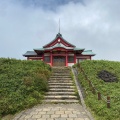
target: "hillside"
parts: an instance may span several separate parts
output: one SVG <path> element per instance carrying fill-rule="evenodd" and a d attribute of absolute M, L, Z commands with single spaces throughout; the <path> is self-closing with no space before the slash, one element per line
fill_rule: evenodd
<path fill-rule="evenodd" d="M 9 114 L 13 114 L 19 111 L 32 106 L 36 104 L 41 103 L 41 101 L 43 98 L 44 92 L 46 92 L 48 90 L 47 79 L 50 77 L 51 69 L 49 65 L 47 65 L 41 61 L 32 61 L 20 60 L 12 59 L 0 58 L 0 116 L 3 116 Z"/>
<path fill-rule="evenodd" d="M 89 60 L 80 63 L 80 67 L 83 68 L 84 71 L 87 76 L 88 80 L 85 78 L 85 76 L 81 70 L 82 69 L 79 69 L 79 73 L 78 78 L 80 82 L 81 83 L 84 90 L 85 99 L 86 105 L 90 108 L 92 112 L 95 117 L 95 120 L 120 120 L 120 62 L 108 61 L 101 60 L 97 61 L 96 60 L 88 61 Z M 118 79 L 114 82 L 106 82 L 99 77 L 98 74 L 102 71 L 106 71 L 110 73 L 116 77 L 113 77 Z M 89 80 L 91 81 L 94 86 L 95 86 L 97 92 L 96 93 L 94 95 L 91 91 L 92 88 L 89 87 L 89 82 L 87 81 Z M 107 108 L 106 100 L 107 96 L 110 96 L 111 100 L 111 104 L 110 108 Z M 98 92 L 99 92 L 102 94 L 102 100 L 97 100 L 97 93 Z M 108 77 L 108 75 L 104 75 L 107 77 Z M 110 79 L 109 77 L 108 81 Z"/>

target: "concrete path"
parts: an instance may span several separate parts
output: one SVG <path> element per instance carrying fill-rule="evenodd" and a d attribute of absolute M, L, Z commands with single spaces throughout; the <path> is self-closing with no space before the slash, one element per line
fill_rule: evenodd
<path fill-rule="evenodd" d="M 87 114 L 84 110 L 82 106 L 78 103 L 74 104 L 76 103 L 70 104 L 62 104 L 58 103 L 60 104 L 45 104 L 39 105 L 25 111 L 24 111 L 17 115 L 15 117 L 13 120 L 91 120 Z"/>

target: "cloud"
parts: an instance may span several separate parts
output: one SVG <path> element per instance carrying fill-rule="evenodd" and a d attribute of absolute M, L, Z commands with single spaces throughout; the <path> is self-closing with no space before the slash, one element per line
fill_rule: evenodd
<path fill-rule="evenodd" d="M 83 0 L 11 0 L 14 1 L 16 3 L 22 4 L 24 7 L 28 7 L 41 8 L 45 10 L 49 10 L 56 11 L 56 7 L 57 8 L 62 5 L 68 4 L 69 2 L 76 3 L 80 2 L 83 3 Z"/>
<path fill-rule="evenodd" d="M 60 3 L 55 0 L 50 0 L 53 2 L 49 2 L 49 0 L 44 0 L 44 3 L 40 0 L 30 0 L 28 3 L 28 0 L 14 1 L 16 0 L 0 0 L 0 53 L 0 57 L 12 57 L 20 59 L 25 59 L 21 56 L 28 50 L 33 50 L 33 48 L 39 48 L 46 44 L 55 38 L 55 37 L 58 32 L 58 25 L 59 17 L 61 20 L 61 32 L 64 38 L 68 41 L 74 44 L 78 47 L 88 49 L 92 49 L 97 55 L 93 58 L 95 59 L 120 60 L 119 54 L 120 44 L 119 40 L 120 36 L 119 32 L 120 30 L 119 24 L 120 26 L 120 7 L 119 9 L 120 1 L 118 0 L 114 1 L 114 0 L 108 1 L 110 0 L 99 0 L 101 1 L 87 0 L 82 1 L 74 0 L 76 1 L 68 0 L 70 1 L 64 0 Z M 54 9 L 51 8 L 54 7 Z"/>

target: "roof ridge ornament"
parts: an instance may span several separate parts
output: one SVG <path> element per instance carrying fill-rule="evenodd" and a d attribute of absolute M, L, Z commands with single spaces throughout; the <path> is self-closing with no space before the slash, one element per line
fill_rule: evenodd
<path fill-rule="evenodd" d="M 63 35 L 59 33 L 55 36 L 60 37 Z"/>

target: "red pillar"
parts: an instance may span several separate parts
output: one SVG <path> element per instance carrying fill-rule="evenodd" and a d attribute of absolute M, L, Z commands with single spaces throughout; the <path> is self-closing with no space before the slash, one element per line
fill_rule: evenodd
<path fill-rule="evenodd" d="M 43 62 L 44 60 L 44 52 L 43 54 L 42 58 L 43 56 Z"/>
<path fill-rule="evenodd" d="M 92 59 L 91 55 L 90 57 L 90 61 Z"/>
<path fill-rule="evenodd" d="M 51 66 L 53 66 L 53 59 L 52 52 L 51 50 L 50 57 Z"/>
<path fill-rule="evenodd" d="M 76 53 L 74 53 L 74 65 L 76 62 Z"/>
<path fill-rule="evenodd" d="M 68 54 L 66 50 L 66 66 L 68 66 Z"/>

